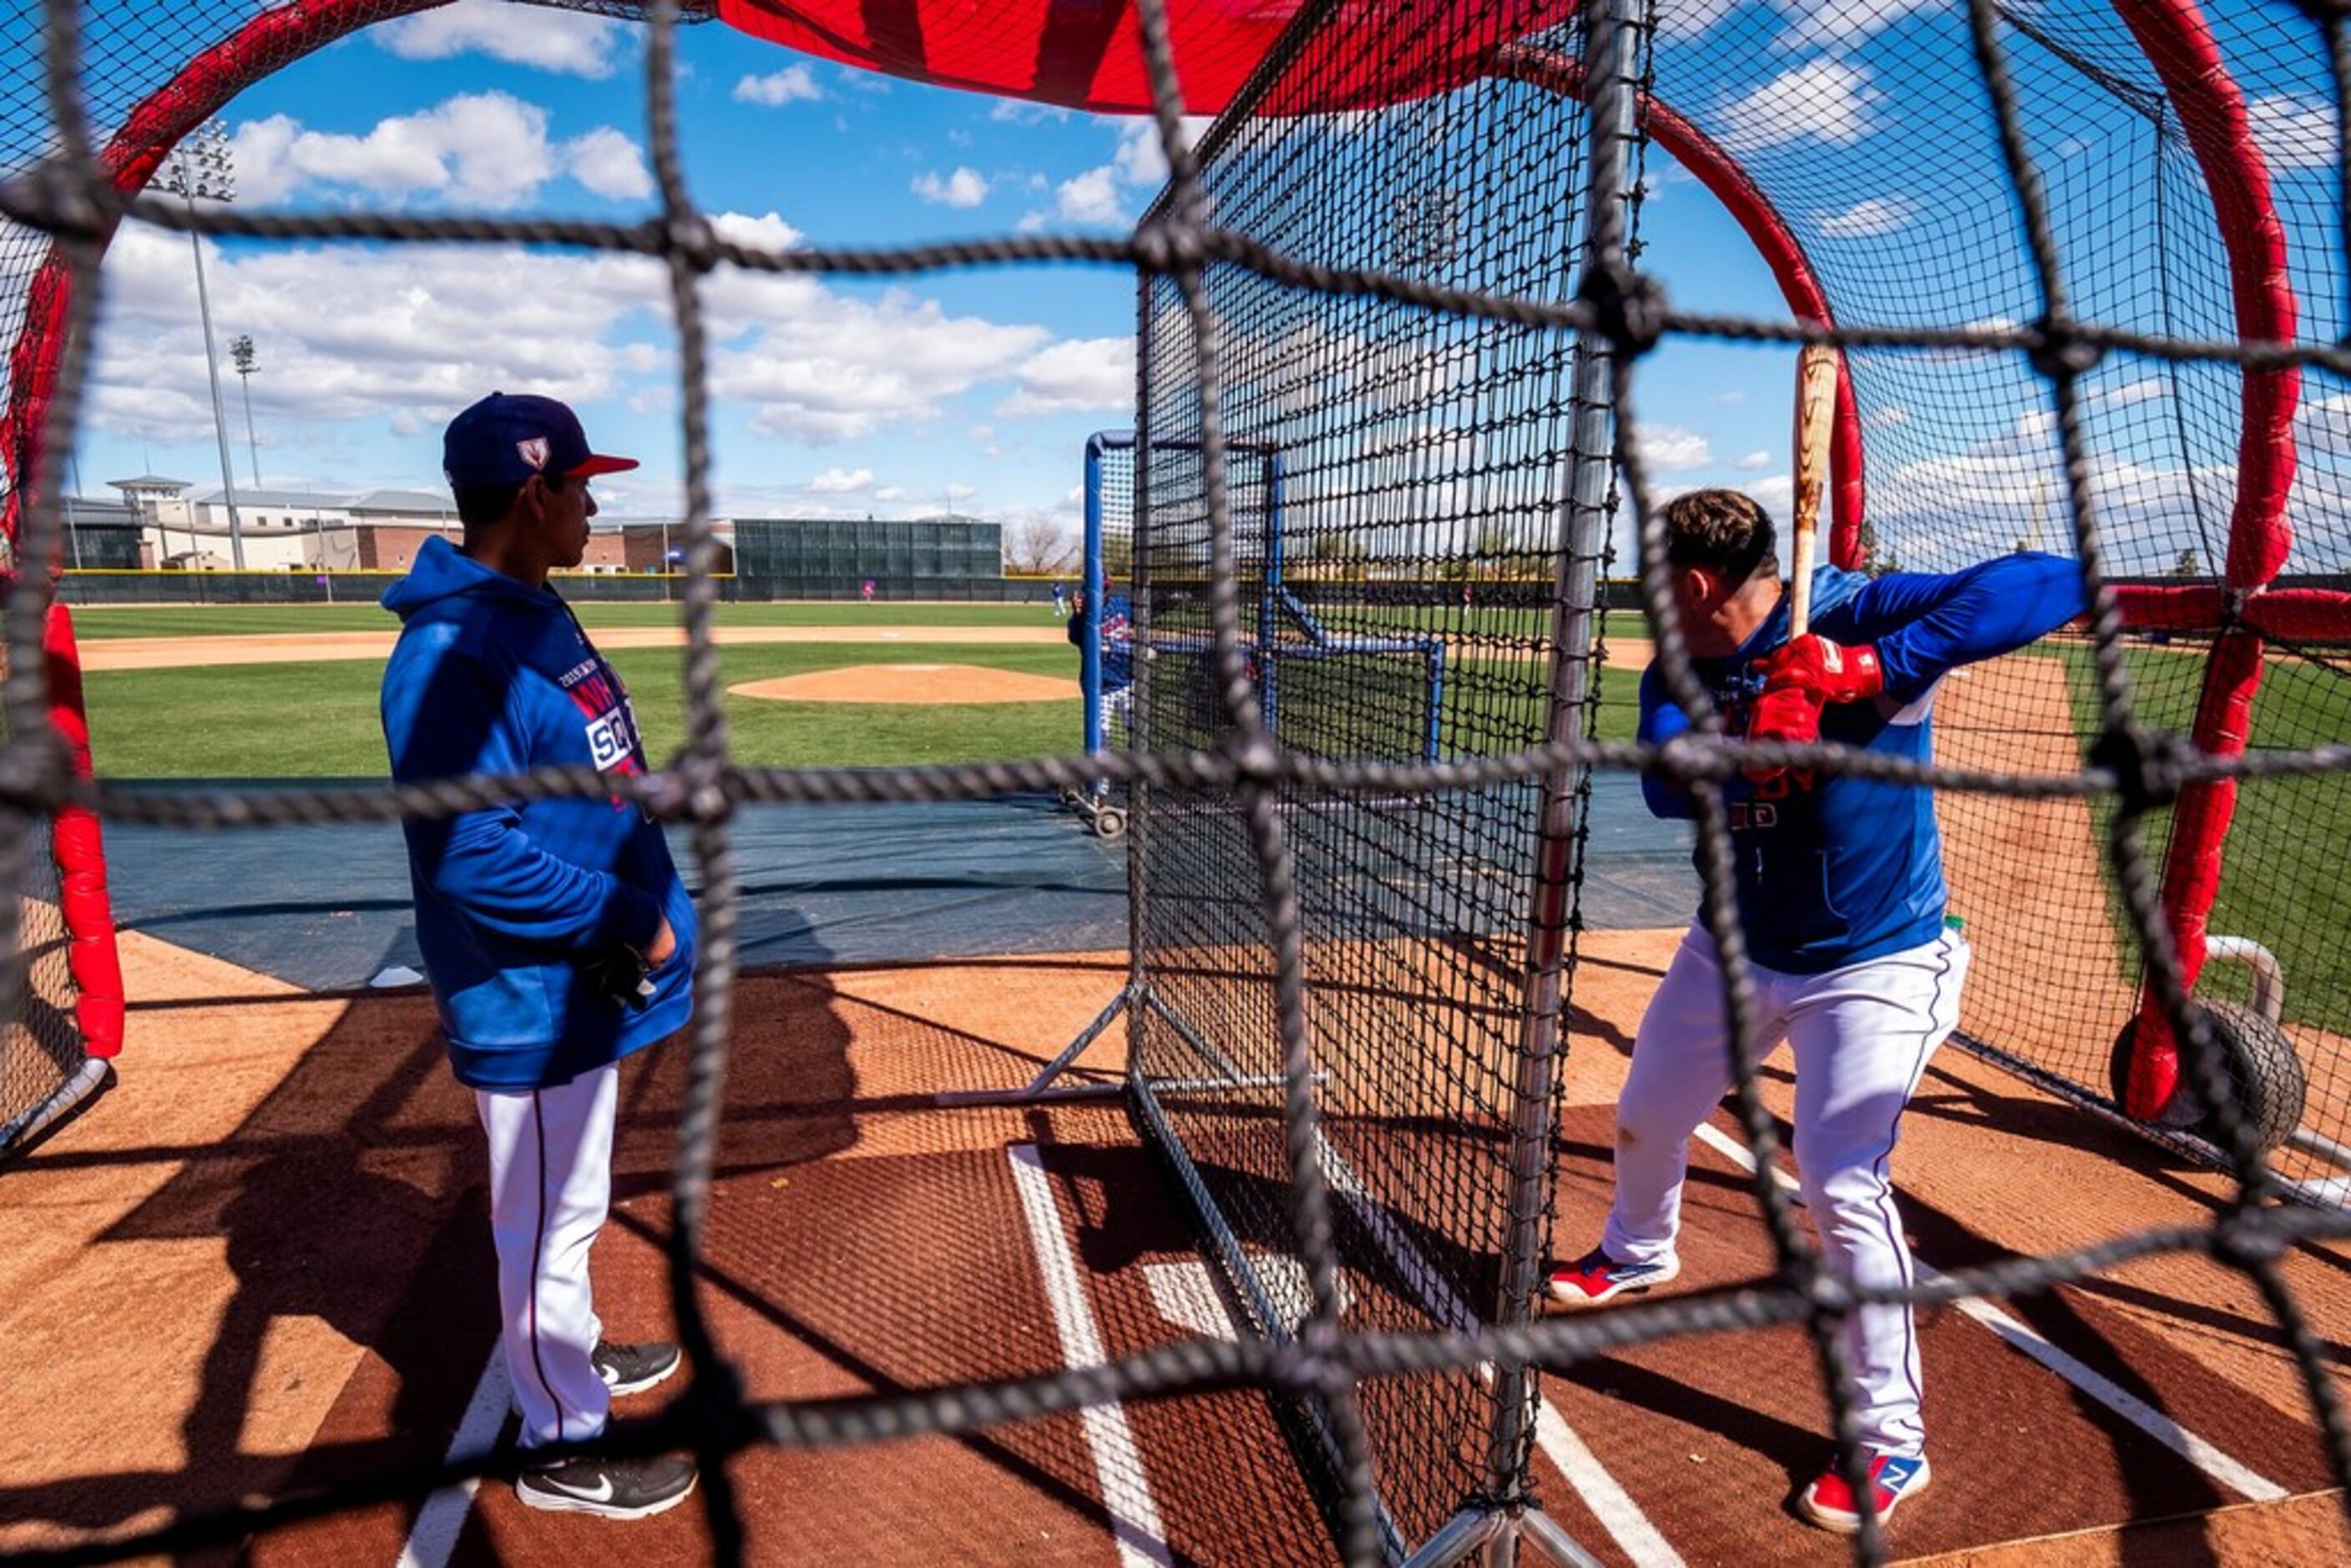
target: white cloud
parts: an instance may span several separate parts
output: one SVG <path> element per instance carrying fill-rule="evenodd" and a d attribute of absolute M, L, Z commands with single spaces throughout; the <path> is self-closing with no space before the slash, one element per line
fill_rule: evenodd
<path fill-rule="evenodd" d="M 250 384 L 257 421 L 289 436 L 294 429 L 341 421 L 392 421 L 406 413 L 434 426 L 493 386 L 539 391 L 583 402 L 625 392 L 637 353 L 620 337 L 629 317 L 660 306 L 662 278 L 643 257 L 536 256 L 510 247 L 308 247 L 227 255 L 207 242 L 207 267 L 218 333 L 251 332 L 261 347 L 262 367 Z M 93 426 L 111 434 L 168 441 L 202 438 L 211 424 L 192 267 L 179 237 L 126 226 L 106 256 L 107 288 L 90 413 Z"/>
<path fill-rule="evenodd" d="M 969 498 L 978 493 L 977 487 L 967 484 L 957 483 L 950 483 L 944 488 L 946 498 L 950 503 Z"/>
<path fill-rule="evenodd" d="M 2247 104 L 2247 116 L 2253 134 L 2272 171 L 2327 169 L 2336 165 L 2338 131 L 2335 109 L 2329 100 L 2318 98 L 2281 97 L 2255 99 Z"/>
<path fill-rule="evenodd" d="M 1130 185 L 1155 187 L 1165 183 L 1171 171 L 1165 158 L 1156 120 L 1148 117 L 1124 121 L 1112 163 L 1123 180 Z M 1178 131 L 1185 147 L 1195 147 L 1214 120 L 1212 117 L 1192 116 L 1182 119 Z"/>
<path fill-rule="evenodd" d="M 255 204 L 275 204 L 301 192 L 340 188 L 381 203 L 427 195 L 457 205 L 503 211 L 527 203 L 550 180 L 567 171 L 589 190 L 617 199 L 641 198 L 653 189 L 637 146 L 619 131 L 601 127 L 559 146 L 549 140 L 549 111 L 504 92 L 455 96 L 433 108 L 381 121 L 364 135 L 311 131 L 285 114 L 245 123 L 235 132 L 233 148 L 244 195 Z"/>
<path fill-rule="evenodd" d="M 960 209 L 975 208 L 985 201 L 989 188 L 988 182 L 974 169 L 960 165 L 946 177 L 926 170 L 912 182 L 912 190 L 923 202 Z"/>
<path fill-rule="evenodd" d="M 1759 449 L 1744 455 L 1736 460 L 1733 465 L 1735 469 L 1743 472 L 1754 472 L 1768 468 L 1772 461 L 1771 455 L 1767 451 Z"/>
<path fill-rule="evenodd" d="M 1740 0 L 1658 0 L 1655 9 L 1656 25 L 1659 33 L 1668 37 L 1689 38 L 1702 35 L 1735 8 Z"/>
<path fill-rule="evenodd" d="M 799 247 L 804 237 L 800 231 L 771 211 L 763 214 L 724 214 L 713 217 L 713 226 L 723 238 L 745 247 L 780 251 Z"/>
<path fill-rule="evenodd" d="M 1059 215 L 1072 222 L 1102 225 L 1124 224 L 1130 221 L 1118 191 L 1115 168 L 1105 164 L 1063 183 L 1057 188 Z"/>
<path fill-rule="evenodd" d="M 1708 400 L 1710 403 L 1721 405 L 1732 405 L 1742 404 L 1749 399 L 1745 389 L 1732 388 L 1717 394 Z"/>
<path fill-rule="evenodd" d="M 674 352 L 667 332 L 667 277 L 653 258 L 612 254 L 536 254 L 516 247 L 317 246 L 227 253 L 206 242 L 214 319 L 222 336 L 250 331 L 261 345 L 262 369 L 251 384 L 256 421 L 290 454 L 334 446 L 337 423 L 412 421 L 427 432 L 493 387 L 655 413 L 674 396 Z M 712 392 L 761 434 L 825 442 L 938 418 L 961 395 L 991 384 L 1040 402 L 1079 399 L 1085 386 L 1084 350 L 1055 356 L 1047 329 L 957 314 L 904 290 L 848 296 L 815 280 L 719 269 L 703 289 L 713 341 Z M 111 246 L 88 425 L 106 436 L 175 444 L 207 439 L 212 420 L 185 240 L 132 225 Z M 799 233 L 776 214 L 719 214 L 715 225 L 732 239 L 781 248 L 799 243 Z"/>
<path fill-rule="evenodd" d="M 1793 496 L 1792 477 L 1786 475 L 1777 475 L 1749 482 L 1741 488 L 1774 518 L 1785 520 L 1791 516 Z"/>
<path fill-rule="evenodd" d="M 641 148 L 632 139 L 615 129 L 604 126 L 563 144 L 563 162 L 574 180 L 592 193 L 614 200 L 642 200 L 653 194 L 656 187 Z"/>
<path fill-rule="evenodd" d="M 995 102 L 988 118 L 994 122 L 1027 125 L 1067 122 L 1073 111 L 1064 107 L 1017 99 L 1006 99 Z"/>
<path fill-rule="evenodd" d="M 1126 413 L 1133 409 L 1135 381 L 1134 339 L 1124 337 L 1063 340 L 1024 361 L 1017 373 L 1019 390 L 998 405 L 997 412 L 1006 417 L 1094 411 Z"/>
<path fill-rule="evenodd" d="M 2351 395 L 2305 397 L 2298 406 L 2295 420 L 2298 439 L 2310 450 L 2339 456 L 2351 455 Z M 2339 514 L 2341 497 L 2338 492 L 2325 510 Z M 2314 484 L 2318 482 L 2310 465 L 2304 465 L 2301 472 Z"/>
<path fill-rule="evenodd" d="M 1779 40 L 1782 47 L 1854 45 L 1915 14 L 1942 7 L 1945 0 L 1840 0 L 1835 5 L 1821 5 L 1814 0 L 1780 0 L 1781 10 L 1791 17 L 1791 24 Z"/>
<path fill-rule="evenodd" d="M 1873 88 L 1866 69 L 1823 58 L 1792 69 L 1727 104 L 1723 110 L 1726 145 L 1748 151 L 1807 140 L 1848 146 L 1878 128 L 1885 98 Z"/>
<path fill-rule="evenodd" d="M 382 24 L 370 32 L 381 47 L 405 59 L 437 60 L 478 51 L 501 60 L 556 73 L 601 79 L 614 74 L 630 31 L 614 20 L 510 4 L 507 0 L 460 0 L 444 8 Z"/>
<path fill-rule="evenodd" d="M 1862 200 L 1844 211 L 1823 218 L 1820 225 L 1822 234 L 1833 238 L 1852 238 L 1881 235 L 1907 226 L 1918 216 L 1917 204 L 1905 197 L 1872 197 Z"/>
<path fill-rule="evenodd" d="M 1657 472 L 1688 471 L 1707 467 L 1712 461 L 1709 444 L 1706 437 L 1695 432 L 1673 426 L 1645 424 L 1637 433 L 1638 452 L 1650 470 Z"/>
<path fill-rule="evenodd" d="M 873 486 L 874 475 L 870 468 L 862 467 L 852 470 L 835 466 L 824 470 L 809 482 L 809 489 L 819 494 L 847 494 L 869 489 Z"/>
<path fill-rule="evenodd" d="M 734 87 L 731 97 L 737 101 L 779 108 L 794 102 L 821 100 L 826 94 L 809 68 L 805 64 L 794 64 L 765 75 L 745 75 Z"/>
<path fill-rule="evenodd" d="M 874 490 L 872 497 L 878 501 L 893 502 L 904 498 L 906 493 L 903 487 L 894 486 L 884 486 Z"/>
<path fill-rule="evenodd" d="M 2103 407 L 2126 407 L 2147 402 L 2160 400 L 2168 396 L 2168 385 L 2159 378 L 2145 377 L 2113 387 L 2095 387 L 2089 392 L 2089 401 Z"/>
<path fill-rule="evenodd" d="M 1045 329 L 948 315 L 939 304 L 894 291 L 875 301 L 827 292 L 802 278 L 751 280 L 766 287 L 722 297 L 713 288 L 714 337 L 726 345 L 713 354 L 710 385 L 717 398 L 753 408 L 751 426 L 759 434 L 818 443 L 853 438 L 886 424 L 904 426 L 938 417 L 947 401 L 983 382 L 1000 378 L 1050 340 Z"/>

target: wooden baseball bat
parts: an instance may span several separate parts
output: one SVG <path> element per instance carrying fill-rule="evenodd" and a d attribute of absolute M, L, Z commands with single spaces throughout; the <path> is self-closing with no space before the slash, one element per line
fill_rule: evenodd
<path fill-rule="evenodd" d="M 1800 352 L 1794 420 L 1792 577 L 1790 638 L 1805 636 L 1809 629 L 1816 538 L 1828 467 L 1840 352 L 1832 345 L 1808 344 Z"/>

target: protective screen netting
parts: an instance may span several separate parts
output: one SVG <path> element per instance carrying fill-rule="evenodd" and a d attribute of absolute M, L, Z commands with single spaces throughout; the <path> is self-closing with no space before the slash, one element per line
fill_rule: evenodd
<path fill-rule="evenodd" d="M 84 1066 L 89 1057 L 76 1017 L 77 992 L 68 957 L 69 936 L 60 903 L 57 858 L 46 816 L 12 814 L 7 831 L 21 837 L 16 852 L 24 858 L 25 877 L 16 889 L 16 963 L 23 965 L 20 979 L 12 966 L 7 983 L 24 987 L 0 1030 L 0 1148 L 16 1142 L 14 1134 L 47 1105 Z M 0 716 L 0 742 L 13 735 L 4 716 Z M 0 654 L 0 675 L 5 675 L 5 654 Z"/>
<path fill-rule="evenodd" d="M 1637 357 L 1666 334 L 1792 340 L 1786 323 L 1682 314 L 1641 287 L 1625 212 L 1585 234 L 1584 159 L 1625 176 L 1586 136 L 1627 103 L 1624 61 L 1667 109 L 1729 156 L 1798 241 L 1847 350 L 1868 510 L 1838 518 L 1839 556 L 1857 565 L 1951 568 L 2019 543 L 2075 553 L 2102 600 L 2095 624 L 1949 685 L 1940 793 L 1958 903 L 1977 939 L 1967 1030 L 2095 1098 L 2106 1083 L 2108 1041 L 2148 988 L 2213 1110 L 2195 1129 L 2259 1197 L 2273 1188 L 2209 1031 L 2188 1003 L 2165 915 L 2165 808 L 2213 780 L 2241 780 L 2213 921 L 2258 937 L 2282 960 L 2284 1026 L 2314 1078 L 2350 1021 L 2339 964 L 2346 432 L 2341 105 L 2351 60 L 2339 5 L 2242 5 L 2205 19 L 2178 0 L 2003 6 L 1669 5 L 1652 32 L 1431 1 L 1303 15 L 1194 163 L 1178 147 L 1162 5 L 1139 6 L 1175 171 L 1169 193 L 1134 237 L 1042 238 L 882 253 L 766 253 L 714 240 L 678 165 L 664 6 L 647 54 L 661 220 L 640 225 L 208 212 L 193 221 L 273 238 L 555 243 L 662 256 L 673 271 L 679 329 L 693 580 L 686 619 L 689 743 L 630 792 L 688 826 L 706 891 L 692 1082 L 676 1166 L 672 1300 L 696 1374 L 692 1389 L 614 1443 L 692 1448 L 721 1559 L 742 1546 L 739 1500 L 716 1460 L 750 1442 L 845 1444 L 1249 1382 L 1296 1402 L 1350 1561 L 1378 1561 L 1454 1511 L 1524 1495 L 1524 1406 L 1500 1390 L 1613 1346 L 1715 1325 L 1801 1323 L 1813 1335 L 1841 1432 L 1852 1410 L 1835 1333 L 1845 1305 L 1761 1173 L 1781 1267 L 1770 1288 L 1637 1306 L 1604 1320 L 1525 1323 L 1529 1174 L 1548 1198 L 1542 1020 L 1560 1002 L 1538 955 L 1571 931 L 1577 803 L 1592 767 L 1644 768 L 1687 786 L 1735 1019 L 1751 1017 L 1752 980 L 1729 902 L 1729 837 L 1715 782 L 1729 766 L 1705 735 L 1663 754 L 1588 738 L 1595 552 L 1569 546 L 1614 486 L 1585 484 L 1614 416 L 1627 514 L 1652 521 L 1656 497 L 1633 440 Z M 1130 1081 L 1146 1127 L 1189 1168 L 1191 1197 L 1295 1252 L 1303 1287 L 1248 1301 L 1263 1333 L 1235 1343 L 1196 1342 L 1091 1370 L 827 1404 L 742 1403 L 695 1292 L 740 899 L 726 814 L 743 799 L 934 799 L 1082 786 L 1107 770 L 1144 801 L 1134 835 L 1140 1071 Z M 696 278 L 726 266 L 797 273 L 1081 259 L 1142 274 L 1144 400 L 1134 570 L 1144 660 L 1143 747 L 1082 760 L 862 774 L 756 769 L 730 763 L 710 638 L 707 407 Z M 11 5 L 0 157 L 64 176 L 9 186 L 5 232 L 12 498 L 56 371 L 52 433 L 71 429 L 104 217 L 74 174 L 93 161 L 133 185 L 171 141 L 250 79 L 362 23 L 424 4 Z M 272 794 L 265 798 L 77 788 L 48 749 L 12 743 L 16 797 L 44 810 L 72 797 L 131 821 L 241 824 L 446 813 L 522 795 L 606 795 L 593 773 Z M 2082 1275 L 2153 1248 L 2197 1248 L 2244 1271 L 2280 1319 L 2344 1483 L 2351 1450 L 2314 1343 L 2270 1250 L 2292 1234 L 2342 1234 L 2340 1211 L 2231 1205 L 2208 1231 L 2129 1236 L 2064 1258 L 2025 1258 L 1942 1280 L 1915 1299 L 2003 1294 Z M 2162 67 L 2207 19 L 2260 152 L 2294 304 L 2248 278 L 2210 100 Z M 2264 635 L 2251 751 L 2166 746 L 2199 707 L 2214 649 L 2242 648 L 2271 582 L 2309 590 L 2298 636 Z M 1471 33 L 1495 74 L 1405 101 L 1293 113 L 1323 78 L 1360 81 L 1361 51 L 1457 62 Z M 256 1502 L 110 1542 L 118 1554 L 225 1542 L 324 1503 Z M 1664 589 L 1661 539 L 1645 531 L 1642 591 L 1669 688 L 1697 711 Z M 338 1490 L 334 1504 L 406 1496 L 511 1457 L 389 1473 Z M 2249 457 L 2246 388 L 2292 371 L 2299 402 Z M 1236 485 L 1235 436 L 1275 449 L 1278 502 Z M 1748 1071 L 1736 1102 L 1764 1173 L 1776 1142 Z M 2245 516 L 2247 493 L 2295 467 L 2283 519 Z M 14 655 L 33 654 L 38 573 L 16 591 Z M 29 559 L 48 559 L 57 520 L 46 507 L 17 524 Z M 17 736 L 42 720 L 25 682 L 10 688 Z M 62 234 L 76 265 L 65 289 L 45 231 Z M 1799 759 L 1828 769 L 1863 765 L 1832 750 Z"/>
<path fill-rule="evenodd" d="M 1554 720 L 1554 620 L 1573 468 L 1575 334 L 1436 315 L 1392 301 L 1305 292 L 1238 267 L 1214 267 L 1203 281 L 1216 319 L 1235 602 L 1255 728 L 1290 754 L 1401 763 L 1498 758 L 1543 743 Z M 1528 1036 L 1541 779 L 1470 789 L 1335 795 L 1291 787 L 1266 798 L 1297 882 L 1304 1024 L 1321 1122 L 1312 1150 L 1328 1177 L 1346 1329 L 1430 1332 L 1522 1318 L 1503 1272 L 1513 1248 L 1513 1160 L 1531 1144 L 1545 1155 L 1538 1192 L 1549 1193 L 1552 1106 L 1523 1098 L 1555 1042 Z M 1221 222 L 1297 260 L 1531 298 L 1566 300 L 1584 261 L 1585 117 L 1575 99 L 1525 84 L 1486 84 L 1359 116 L 1228 117 L 1203 147 L 1202 196 Z M 1278 988 L 1249 790 L 1139 789 L 1131 820 L 1138 972 L 1150 998 L 1136 1031 L 1147 1130 L 1175 1150 L 1238 1274 L 1305 1249 L 1290 1221 Z M 1143 398 L 1134 538 L 1139 742 L 1154 749 L 1218 749 L 1241 738 L 1209 641 L 1217 523 L 1207 486 L 1202 364 L 1181 284 L 1160 277 L 1142 298 Z M 1524 1471 L 1530 1426 L 1497 1427 L 1516 1389 L 1473 1367 L 1364 1390 L 1362 1416 L 1390 1526 L 1405 1542 L 1426 1542 L 1472 1496 L 1509 1497 Z M 1264 101 L 1311 97 L 1319 73 L 1352 74 L 1372 55 L 1407 60 L 1453 18 L 1417 10 L 1389 29 L 1324 37 L 1255 89 Z M 1242 1278 L 1242 1299 L 1303 1317 L 1270 1279 Z M 1585 680 L 1570 733 L 1589 737 L 1598 681 Z"/>

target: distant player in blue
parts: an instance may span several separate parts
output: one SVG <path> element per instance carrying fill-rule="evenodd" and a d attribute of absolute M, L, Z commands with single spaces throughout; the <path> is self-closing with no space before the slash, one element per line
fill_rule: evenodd
<path fill-rule="evenodd" d="M 1830 1269 L 1865 1288 L 1907 1288 L 1914 1276 L 1888 1174 L 1901 1113 L 1933 1052 L 1954 1029 L 1970 949 L 1945 920 L 1946 893 L 1931 791 L 1859 777 L 1780 769 L 1751 774 L 1727 786 L 1741 927 L 1755 967 L 1762 1049 L 1787 1040 L 1795 1058 L 1794 1153 L 1806 1204 Z M 1938 684 L 1952 669 L 2022 648 L 2085 609 L 2078 568 L 2065 558 L 2017 552 L 1950 575 L 1896 573 L 1876 578 L 1824 566 L 1814 576 L 1811 635 L 1792 642 L 1771 522 L 1748 496 L 1709 489 L 1677 497 L 1664 511 L 1677 606 L 1693 663 L 1733 736 L 1799 743 L 1823 738 L 1920 763 L 1931 759 L 1931 714 Z M 1717 948 L 1694 922 L 1644 1016 L 1617 1113 L 1614 1201 L 1599 1247 L 1552 1274 L 1550 1291 L 1562 1308 L 1591 1308 L 1672 1281 L 1689 1137 L 1731 1086 L 1731 1061 Z M 1917 1336 L 1907 1307 L 1875 1305 L 1848 1319 L 1847 1349 L 1859 1394 L 1858 1427 L 1880 1520 L 1928 1483 Z M 1839 1532 L 1858 1530 L 1862 1505 L 1832 1466 L 1799 1496 L 1807 1521 Z M 1653 664 L 1640 685 L 1641 738 L 1662 743 L 1688 726 Z M 1658 817 L 1689 818 L 1694 803 L 1672 783 L 1644 777 L 1647 804 Z"/>
<path fill-rule="evenodd" d="M 1099 671 L 1106 746 L 1123 749 L 1130 742 L 1133 666 L 1133 635 L 1130 600 L 1113 590 L 1105 593 L 1099 629 Z M 1072 594 L 1072 609 L 1068 620 L 1067 636 L 1072 645 L 1083 649 L 1086 618 L 1084 594 Z"/>
<path fill-rule="evenodd" d="M 1067 614 L 1064 586 L 1057 580 L 1051 587 L 1051 601 L 1053 612 L 1057 616 Z"/>

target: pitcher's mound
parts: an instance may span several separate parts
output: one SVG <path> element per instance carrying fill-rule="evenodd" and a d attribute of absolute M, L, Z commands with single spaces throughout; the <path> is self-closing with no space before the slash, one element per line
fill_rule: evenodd
<path fill-rule="evenodd" d="M 966 664 L 885 664 L 850 666 L 735 685 L 729 689 L 736 695 L 768 700 L 864 704 L 920 705 L 1040 702 L 1075 699 L 1082 694 L 1079 684 L 1071 680 Z"/>

